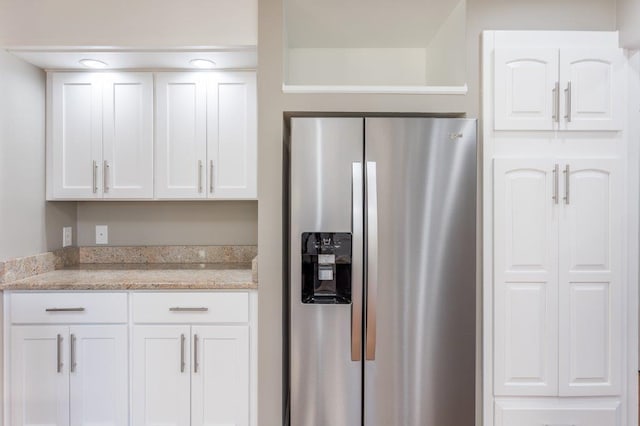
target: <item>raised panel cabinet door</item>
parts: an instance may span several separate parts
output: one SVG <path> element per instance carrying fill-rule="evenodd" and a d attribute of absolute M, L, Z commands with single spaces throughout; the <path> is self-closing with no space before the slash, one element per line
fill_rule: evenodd
<path fill-rule="evenodd" d="M 257 199 L 257 137 L 256 76 L 255 72 L 221 72 L 210 74 L 208 100 L 208 157 L 207 192 L 209 198 L 236 199 Z"/>
<path fill-rule="evenodd" d="M 546 159 L 512 159 L 502 158 L 494 161 L 494 376 L 494 391 L 497 396 L 520 395 L 544 396 L 557 394 L 557 343 L 558 215 L 558 205 L 555 197 L 556 193 L 557 173 L 554 162 Z"/>
<path fill-rule="evenodd" d="M 128 334 L 126 325 L 92 326 L 70 326 L 69 346 L 70 355 L 69 362 L 70 388 L 71 426 L 128 426 Z"/>
<path fill-rule="evenodd" d="M 50 151 L 48 179 L 51 186 L 49 192 L 53 199 L 89 199 L 102 198 L 102 75 L 94 73 L 52 73 L 49 80 L 51 97 L 49 106 L 50 128 L 48 147 Z"/>
<path fill-rule="evenodd" d="M 623 86 L 625 80 L 624 65 L 624 57 L 622 49 L 613 48 L 609 49 L 567 49 L 560 50 L 560 68 L 562 101 L 561 106 L 561 115 L 562 129 L 571 130 L 622 130 L 622 115 L 625 109 Z"/>
<path fill-rule="evenodd" d="M 190 426 L 190 370 L 191 366 L 190 347 L 190 326 L 168 326 L 161 325 L 157 326 L 133 326 L 132 371 L 132 410 L 134 426 Z"/>
<path fill-rule="evenodd" d="M 159 73 L 155 74 L 156 100 L 156 137 L 155 196 L 161 199 L 200 199 L 206 197 L 207 123 L 206 99 L 207 93 L 205 73 L 186 73 Z"/>
<path fill-rule="evenodd" d="M 14 326 L 10 328 L 11 338 L 9 373 L 10 405 L 10 425 L 15 426 L 69 426 L 69 371 L 68 352 L 69 335 L 67 327 L 55 326 Z"/>
<path fill-rule="evenodd" d="M 192 403 L 191 408 L 192 426 L 249 426 L 249 326 L 192 326 L 193 359 L 192 366 Z"/>
<path fill-rule="evenodd" d="M 499 48 L 495 50 L 494 67 L 494 126 L 496 130 L 552 130 L 558 126 L 558 50 L 547 48 L 529 48 L 515 49 Z"/>
<path fill-rule="evenodd" d="M 623 281 L 621 271 L 622 237 L 621 233 L 624 214 L 622 208 L 621 187 L 622 181 L 617 160 L 609 159 L 564 159 L 562 212 L 560 222 L 560 270 L 559 291 L 560 359 L 560 396 L 618 395 L 621 391 L 621 376 L 623 327 L 622 316 L 623 311 L 622 296 Z"/>
<path fill-rule="evenodd" d="M 621 411 L 619 401 L 575 401 L 567 402 L 556 399 L 538 401 L 532 400 L 519 401 L 521 400 L 497 401 L 495 405 L 495 426 L 621 426 L 620 421 Z"/>
<path fill-rule="evenodd" d="M 103 139 L 103 191 L 105 199 L 153 199 L 153 75 L 149 73 L 129 73 L 109 73 L 105 82 L 103 96 L 104 116 Z"/>

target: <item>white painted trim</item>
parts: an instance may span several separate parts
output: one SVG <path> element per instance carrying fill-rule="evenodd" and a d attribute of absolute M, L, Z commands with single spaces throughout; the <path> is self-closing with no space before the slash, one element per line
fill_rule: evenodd
<path fill-rule="evenodd" d="M 495 42 L 494 48 L 507 48 L 511 47 L 518 48 L 528 47 L 539 48 L 554 48 L 558 49 L 565 48 L 617 48 L 619 36 L 618 32 L 610 31 L 490 31 L 494 34 Z"/>
<path fill-rule="evenodd" d="M 380 86 L 370 85 L 366 86 L 348 85 L 294 85 L 282 84 L 282 92 L 286 94 L 422 94 L 445 95 L 466 95 L 468 91 L 468 87 L 466 84 L 461 86 Z"/>
<path fill-rule="evenodd" d="M 624 233 L 627 238 L 627 293 L 627 328 L 626 372 L 623 378 L 627 381 L 626 392 L 627 397 L 626 408 L 627 425 L 638 425 L 638 412 L 637 408 L 638 394 L 638 359 L 639 353 L 638 340 L 639 324 L 638 310 L 639 242 L 640 192 L 640 151 L 637 143 L 640 139 L 640 51 L 626 52 L 627 62 L 627 100 L 628 110 L 625 137 L 625 144 L 627 155 L 626 193 L 627 209 L 626 228 L 628 232 Z"/>
<path fill-rule="evenodd" d="M 482 215 L 483 242 L 482 251 L 482 298 L 483 302 L 482 311 L 483 349 L 482 364 L 483 368 L 482 377 L 482 421 L 479 425 L 490 426 L 494 424 L 493 383 L 493 278 L 493 214 L 492 210 L 493 190 L 493 157 L 494 153 L 493 138 L 493 75 L 494 32 L 486 31 L 482 35 L 482 94 L 481 113 L 482 119 L 480 123 L 482 138 L 481 138 L 483 170 L 482 181 L 482 198 L 483 202 Z"/>

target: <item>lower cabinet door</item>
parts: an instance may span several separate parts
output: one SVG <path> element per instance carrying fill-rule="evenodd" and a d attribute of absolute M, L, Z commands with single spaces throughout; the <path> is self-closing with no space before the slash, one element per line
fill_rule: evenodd
<path fill-rule="evenodd" d="M 9 378 L 10 382 L 11 418 L 10 425 L 15 426 L 67 426 L 69 422 L 69 382 L 67 358 L 69 337 L 68 328 L 63 326 L 14 326 L 10 328 L 11 338 Z"/>
<path fill-rule="evenodd" d="M 190 381 L 191 377 L 190 348 L 190 326 L 135 326 L 133 330 L 132 405 L 133 421 L 133 426 L 190 426 Z"/>
<path fill-rule="evenodd" d="M 620 426 L 620 405 L 618 401 L 574 400 L 570 402 L 555 400 L 537 402 L 521 401 L 501 401 L 495 403 L 495 426 Z"/>
<path fill-rule="evenodd" d="M 127 325 L 112 325 L 110 326 L 80 326 L 70 327 L 69 343 L 70 347 L 69 363 L 71 407 L 71 426 L 126 426 L 128 422 L 128 392 Z"/>
<path fill-rule="evenodd" d="M 249 426 L 249 326 L 192 326 L 193 353 L 192 376 L 192 426 Z"/>

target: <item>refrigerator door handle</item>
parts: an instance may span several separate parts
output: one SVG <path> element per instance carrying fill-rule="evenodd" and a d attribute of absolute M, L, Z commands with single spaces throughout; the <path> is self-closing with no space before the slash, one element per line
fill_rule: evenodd
<path fill-rule="evenodd" d="M 362 163 L 355 161 L 352 165 L 352 218 L 353 252 L 352 273 L 351 340 L 351 361 L 361 361 L 362 351 L 362 327 L 363 295 L 363 252 L 364 246 L 363 211 L 364 204 L 363 181 L 363 172 Z"/>
<path fill-rule="evenodd" d="M 367 162 L 366 169 L 367 221 L 367 284 L 366 331 L 366 360 L 375 360 L 376 344 L 376 319 L 377 297 L 378 271 L 378 216 L 377 193 L 376 162 Z"/>

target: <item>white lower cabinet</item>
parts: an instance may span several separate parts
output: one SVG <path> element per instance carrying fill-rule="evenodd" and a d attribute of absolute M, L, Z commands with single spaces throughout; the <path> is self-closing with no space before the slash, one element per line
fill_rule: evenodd
<path fill-rule="evenodd" d="M 134 327 L 133 350 L 133 417 L 135 426 L 187 426 L 224 425 L 249 426 L 249 330 L 247 326 L 183 325 L 142 325 Z"/>
<path fill-rule="evenodd" d="M 127 426 L 127 325 L 89 326 L 24 325 L 11 327 L 10 387 L 11 393 L 11 425 L 18 426 L 68 425 L 75 426 Z"/>
<path fill-rule="evenodd" d="M 5 341 L 7 393 L 5 400 L 4 425 L 15 426 L 256 426 L 255 349 L 256 295 L 246 291 L 184 292 L 4 292 L 5 304 L 4 321 L 8 324 Z"/>
<path fill-rule="evenodd" d="M 578 400 L 565 401 L 555 400 L 527 401 L 509 400 L 503 401 L 497 400 L 495 404 L 495 426 L 621 426 L 620 417 L 620 401 L 612 400 L 607 401 L 593 400 L 582 401 Z"/>

